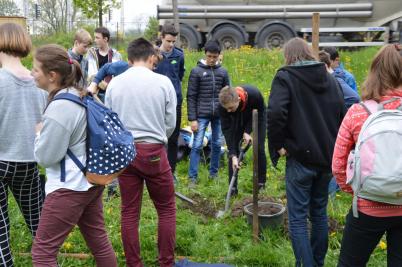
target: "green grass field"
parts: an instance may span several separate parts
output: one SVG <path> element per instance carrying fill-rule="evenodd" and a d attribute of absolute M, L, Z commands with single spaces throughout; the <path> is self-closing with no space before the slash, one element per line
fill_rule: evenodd
<path fill-rule="evenodd" d="M 188 257 L 193 261 L 211 263 L 224 262 L 239 266 L 294 266 L 294 259 L 290 241 L 284 228 L 273 230 L 266 230 L 262 233 L 260 242 L 255 245 L 252 241 L 252 229 L 242 214 L 234 216 L 227 214 L 223 219 L 215 219 L 190 210 L 181 201 L 177 199 L 177 232 L 176 253 L 177 257 Z M 228 51 L 224 53 L 224 66 L 228 69 L 233 86 L 246 83 L 255 85 L 262 91 L 266 101 L 269 94 L 271 83 L 276 71 L 283 63 L 282 55 L 280 51 L 257 50 L 246 47 L 236 51 Z M 217 181 L 209 181 L 207 167 L 201 166 L 200 172 L 200 182 L 196 189 L 187 189 L 187 177 L 188 161 L 179 162 L 177 170 L 179 181 L 176 189 L 180 192 L 195 197 L 210 208 L 216 210 L 223 209 L 227 186 L 227 166 L 222 166 Z M 145 189 L 140 228 L 142 258 L 146 266 L 157 266 L 156 235 L 157 215 Z M 30 236 L 20 213 L 12 197 L 10 199 L 11 237 L 15 266 L 31 266 L 31 258 L 26 253 L 30 253 L 31 241 Z M 329 250 L 326 259 L 326 266 L 336 266 L 342 235 L 342 227 L 344 223 L 344 217 L 350 207 L 351 197 L 340 192 L 329 202 L 328 209 L 330 217 L 333 221 L 339 223 L 330 232 Z M 120 224 L 120 198 L 104 203 L 104 211 L 107 229 L 118 259 L 119 266 L 125 266 L 124 255 L 121 241 Z M 354 74 L 359 85 L 364 81 L 371 60 L 377 49 L 372 48 L 359 50 L 355 52 L 343 52 L 342 57 L 345 67 Z M 284 168 L 283 159 L 276 170 L 268 161 L 267 187 L 261 195 L 262 198 L 274 198 L 280 201 L 285 201 Z M 245 165 L 239 173 L 239 195 L 232 200 L 232 206 L 241 207 L 243 199 L 252 197 L 252 154 L 250 150 L 246 156 Z M 61 249 L 62 253 L 90 253 L 77 228 L 69 236 Z M 383 241 L 376 249 L 371 257 L 369 266 L 377 267 L 386 266 L 386 245 Z M 60 266 L 95 266 L 93 259 L 78 259 L 60 256 L 59 261 Z M 202 56 L 201 52 L 186 53 L 186 76 L 183 83 L 185 96 L 188 75 L 191 69 Z M 183 108 L 183 124 L 186 124 L 186 104 Z"/>

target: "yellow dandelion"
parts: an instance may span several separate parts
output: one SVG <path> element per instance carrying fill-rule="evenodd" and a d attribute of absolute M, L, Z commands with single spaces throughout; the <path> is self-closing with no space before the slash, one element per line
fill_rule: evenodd
<path fill-rule="evenodd" d="M 64 242 L 63 247 L 65 250 L 69 250 L 74 246 L 69 242 Z"/>
<path fill-rule="evenodd" d="M 387 249 L 387 245 L 384 241 L 380 241 L 378 245 L 378 247 L 382 250 L 386 250 Z"/>
<path fill-rule="evenodd" d="M 330 235 L 330 237 L 334 237 L 336 234 L 336 232 L 331 232 Z"/>
<path fill-rule="evenodd" d="M 341 198 L 341 195 L 340 194 L 336 194 L 336 198 Z"/>

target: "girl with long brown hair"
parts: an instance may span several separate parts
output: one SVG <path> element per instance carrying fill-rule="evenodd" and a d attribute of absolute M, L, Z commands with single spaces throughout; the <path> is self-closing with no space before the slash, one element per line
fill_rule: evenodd
<path fill-rule="evenodd" d="M 366 265 L 372 252 L 385 232 L 387 240 L 387 260 L 390 267 L 402 266 L 402 205 L 395 205 L 373 201 L 358 197 L 357 202 L 358 217 L 353 217 L 352 208 L 346 218 L 346 224 L 344 229 L 340 255 L 338 266 L 349 266 L 358 267 Z M 367 77 L 363 85 L 362 96 L 364 101 L 373 100 L 377 103 L 395 99 L 384 104 L 384 109 L 395 109 L 402 105 L 402 58 L 399 47 L 394 45 L 385 45 L 377 54 L 373 60 Z M 350 185 L 346 183 L 346 171 L 348 163 L 348 155 L 355 146 L 364 123 L 370 114 L 362 104 L 354 104 L 348 111 L 341 125 L 335 145 L 332 166 L 333 173 L 339 185 L 343 191 L 354 194 Z M 394 144 L 398 147 L 402 144 Z"/>

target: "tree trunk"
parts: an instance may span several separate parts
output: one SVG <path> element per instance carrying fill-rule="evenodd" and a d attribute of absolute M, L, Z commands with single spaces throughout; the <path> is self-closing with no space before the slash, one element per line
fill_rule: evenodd
<path fill-rule="evenodd" d="M 98 0 L 98 6 L 99 10 L 98 8 L 99 23 L 99 27 L 102 27 L 103 25 L 103 18 L 102 18 L 103 16 L 102 3 L 103 5 L 102 0 Z"/>

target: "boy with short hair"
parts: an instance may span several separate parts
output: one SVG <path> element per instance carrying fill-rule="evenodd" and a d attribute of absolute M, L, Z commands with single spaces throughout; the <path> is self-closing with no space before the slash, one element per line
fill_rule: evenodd
<path fill-rule="evenodd" d="M 177 160 L 178 140 L 181 122 L 182 94 L 182 87 L 181 83 L 184 76 L 185 69 L 184 64 L 184 55 L 183 51 L 175 46 L 178 33 L 173 25 L 167 24 L 162 27 L 161 36 L 161 44 L 159 47 L 162 57 L 162 59 L 156 67 L 155 72 L 167 76 L 171 81 L 175 87 L 177 99 L 176 116 L 176 126 L 174 131 L 168 141 L 168 157 L 172 172 L 174 175 Z"/>
<path fill-rule="evenodd" d="M 127 266 L 142 266 L 140 255 L 139 235 L 138 230 L 144 181 L 158 213 L 158 234 L 159 266 L 174 266 L 174 258 L 176 217 L 175 197 L 172 173 L 167 158 L 165 146 L 174 130 L 176 123 L 176 93 L 171 81 L 165 76 L 152 72 L 156 55 L 154 47 L 146 39 L 140 38 L 131 42 L 127 48 L 128 60 L 132 67 L 112 80 L 107 88 L 105 104 L 117 113 L 119 117 L 128 130 L 132 132 L 136 143 L 137 154 L 136 158 L 119 177 L 122 207 L 121 216 L 122 237 Z"/>
<path fill-rule="evenodd" d="M 79 29 L 75 34 L 73 47 L 67 51 L 70 58 L 75 60 L 80 63 L 81 68 L 83 76 L 83 77 L 80 83 L 82 87 L 85 87 L 86 85 L 88 73 L 88 61 L 86 57 L 85 56 L 89 48 L 89 47 L 92 43 L 92 38 L 89 32 L 84 29 Z"/>
<path fill-rule="evenodd" d="M 355 92 L 358 92 L 357 84 L 355 79 L 353 75 L 345 69 L 343 67 L 341 63 L 340 62 L 340 57 L 338 52 L 336 48 L 334 47 L 325 47 L 322 49 L 330 55 L 331 65 L 331 67 L 337 75 L 343 79 Z"/>
<path fill-rule="evenodd" d="M 212 136 L 211 145 L 212 143 L 209 177 L 213 179 L 217 177 L 218 173 L 220 153 L 221 149 L 221 125 L 219 115 L 219 93 L 222 88 L 229 85 L 229 79 L 228 72 L 218 62 L 219 57 L 221 50 L 219 43 L 216 41 L 208 41 L 205 45 L 204 49 L 205 53 L 205 59 L 200 60 L 195 68 L 193 68 L 190 74 L 188 85 L 187 97 L 188 119 L 191 124 L 191 128 L 194 133 L 194 140 L 190 155 L 190 166 L 188 174 L 190 181 L 190 186 L 194 187 L 198 180 L 198 167 L 200 159 L 200 152 L 202 148 L 202 143 L 206 129 L 211 122 Z"/>
<path fill-rule="evenodd" d="M 226 87 L 222 89 L 219 95 L 220 107 L 220 115 L 222 131 L 224 135 L 229 152 L 228 156 L 229 160 L 228 168 L 229 170 L 229 183 L 230 183 L 234 170 L 240 168 L 237 156 L 239 153 L 239 144 L 242 139 L 247 143 L 252 141 L 251 133 L 252 131 L 252 113 L 255 108 L 258 112 L 258 160 L 259 178 L 258 176 L 259 189 L 263 189 L 265 187 L 266 177 L 266 156 L 264 147 L 265 141 L 266 124 L 265 107 L 263 97 L 259 90 L 257 88 L 250 85 L 245 85 L 234 88 Z M 231 191 L 231 195 L 238 195 L 237 182 L 236 181 Z"/>
<path fill-rule="evenodd" d="M 110 37 L 110 33 L 108 29 L 104 27 L 100 27 L 95 29 L 94 40 L 96 47 L 89 48 L 87 57 L 88 59 L 88 83 L 90 83 L 100 68 L 107 63 L 123 60 L 119 52 L 109 46 Z M 99 98 L 104 101 L 106 87 L 112 78 L 111 76 L 107 76 L 104 80 L 106 85 L 102 82 L 98 84 L 98 88 L 101 89 L 98 93 Z"/>

